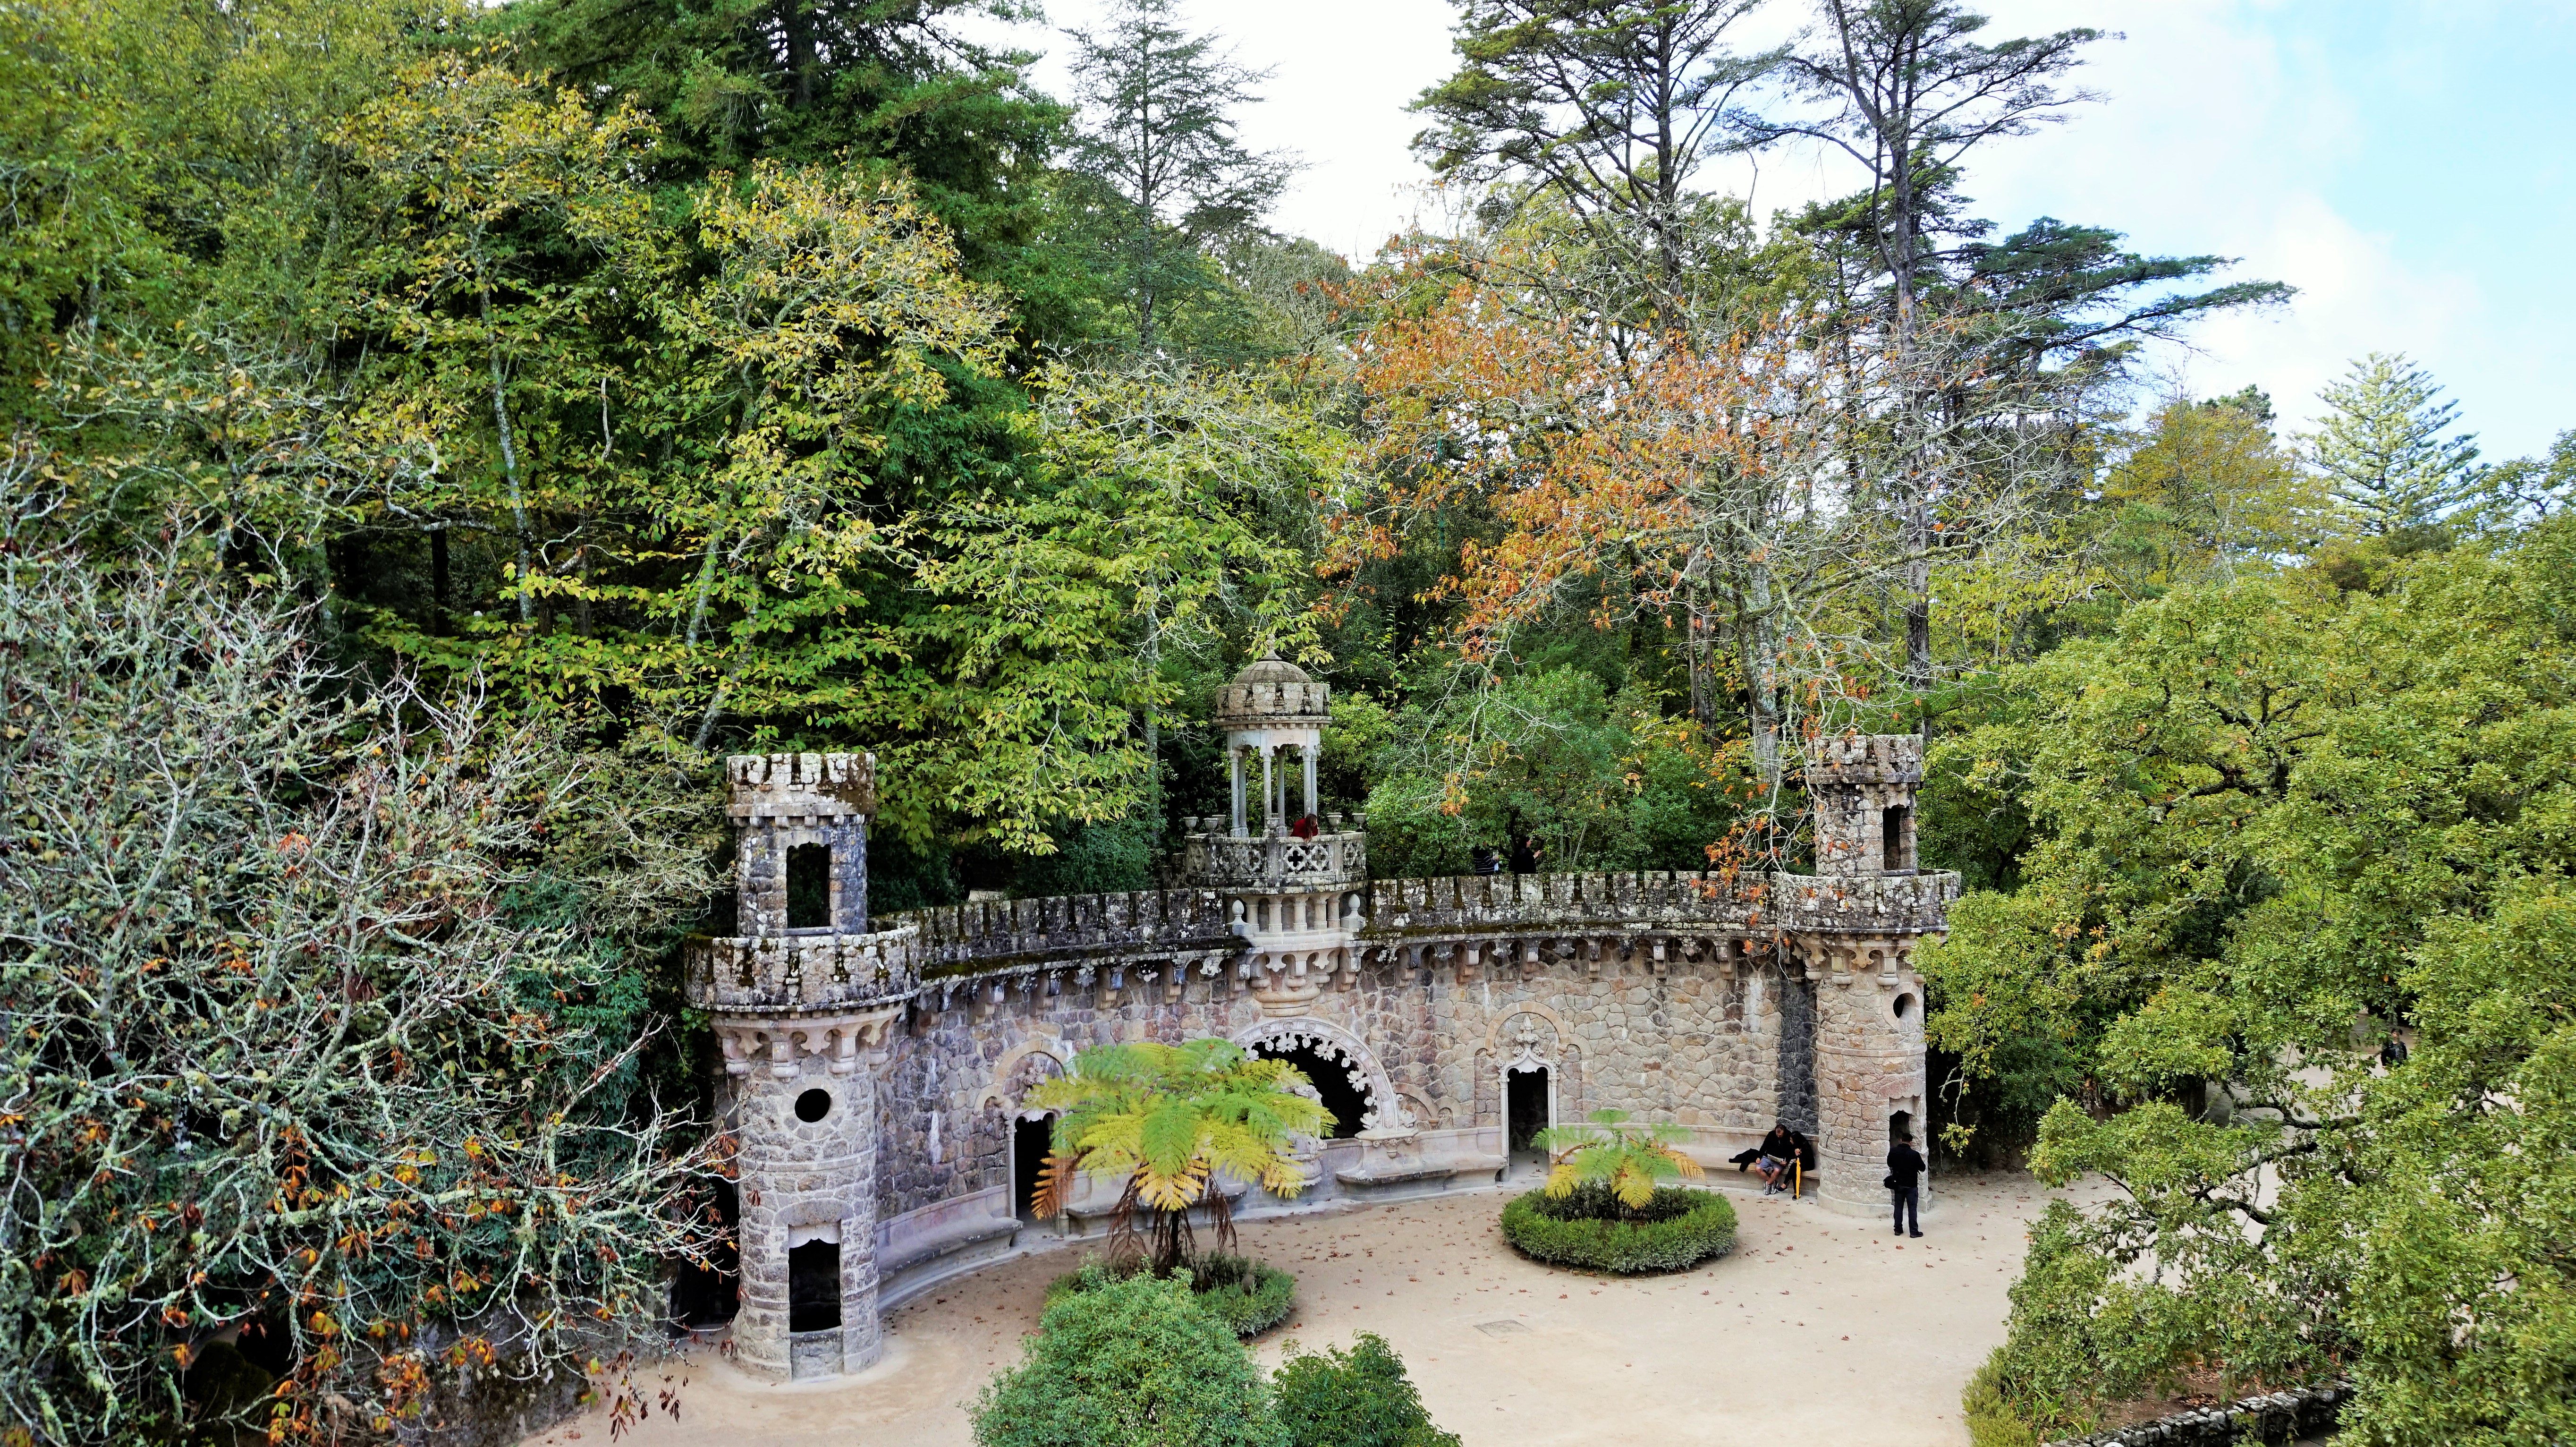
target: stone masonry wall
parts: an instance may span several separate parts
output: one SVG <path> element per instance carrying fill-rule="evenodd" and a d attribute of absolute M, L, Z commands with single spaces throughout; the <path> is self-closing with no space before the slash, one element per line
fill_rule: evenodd
<path fill-rule="evenodd" d="M 1640 960 L 1558 961 L 1530 970 L 1508 965 L 1461 984 L 1453 971 L 1379 962 L 1362 967 L 1347 988 L 1327 988 L 1304 1012 L 1363 1041 L 1420 1129 L 1499 1126 L 1499 1074 L 1522 1052 L 1550 1068 L 1560 1121 L 1608 1106 L 1730 1137 L 1767 1128 L 1775 1094 L 1782 988 L 1769 966 L 1674 961 L 1658 972 Z M 1061 1062 L 1094 1043 L 1236 1034 L 1265 1018 L 1250 994 L 1226 976 L 1190 972 L 1174 1000 L 1167 980 L 1129 972 L 1124 988 L 1064 986 L 1050 998 L 1040 977 L 1001 998 L 966 996 L 946 1010 L 918 1004 L 876 1069 L 884 1168 L 877 1209 L 887 1219 L 1010 1183 L 1010 1132 L 1025 1060 L 1035 1051 Z"/>

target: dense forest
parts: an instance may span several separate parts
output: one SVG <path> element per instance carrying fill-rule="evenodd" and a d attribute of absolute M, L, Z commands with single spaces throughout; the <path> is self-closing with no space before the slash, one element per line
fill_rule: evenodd
<path fill-rule="evenodd" d="M 616 1350 L 613 1324 L 654 1318 L 671 1262 L 712 1248 L 698 1187 L 719 1164 L 675 987 L 676 941 L 729 911 L 717 762 L 730 750 L 868 749 L 884 780 L 869 882 L 875 908 L 1148 886 L 1183 819 L 1221 810 L 1211 690 L 1272 649 L 1334 685 L 1325 793 L 1366 818 L 1379 875 L 1445 874 L 1524 829 L 1553 868 L 1802 868 L 1801 744 L 1852 729 L 1928 737 L 1923 855 L 1970 888 L 1927 972 L 1945 1152 L 2124 1188 L 2114 1208 L 2052 1207 L 1971 1410 L 1994 1442 L 2074 1428 L 2161 1381 L 2356 1382 L 2356 1441 L 2541 1443 L 2576 1433 L 2576 431 L 2541 458 L 2484 458 L 2434 378 L 2400 355 L 2359 357 L 2295 434 L 2261 387 L 2189 396 L 2157 365 L 2205 317 L 2298 302 L 2219 256 L 2148 256 L 2083 220 L 1979 215 L 1980 159 L 2082 109 L 2090 30 L 2008 38 L 1950 0 L 1458 0 L 1454 72 L 1417 101 L 1430 222 L 1349 258 L 1266 224 L 1296 164 L 1237 135 L 1264 78 L 1154 0 L 1062 37 L 1075 93 L 1044 95 L 963 0 L 244 0 L 0 5 L 0 735 L 9 787 L 0 858 L 0 1441 L 210 1441 L 229 1415 L 283 1441 L 393 1437 L 497 1359 L 526 1374 Z M 1713 182 L 1733 155 L 1835 156 L 1850 194 L 1765 216 Z M 1796 10 L 1796 38 L 1757 46 L 1750 24 Z"/>

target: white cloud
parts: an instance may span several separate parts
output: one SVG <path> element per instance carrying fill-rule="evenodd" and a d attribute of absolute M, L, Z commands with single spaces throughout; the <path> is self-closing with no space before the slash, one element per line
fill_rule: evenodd
<path fill-rule="evenodd" d="M 2094 46 L 2080 80 L 2108 97 L 2029 138 L 2001 141 L 1970 159 L 1968 188 L 1982 213 L 2010 229 L 2042 214 L 2120 229 L 2144 252 L 2239 256 L 2233 276 L 2285 280 L 2302 292 L 2286 313 L 2215 319 L 2196 330 L 2197 353 L 2178 359 L 2193 386 L 2213 392 L 2259 383 L 2294 423 L 2309 415 L 2316 389 L 2367 350 L 2407 351 L 2450 387 L 2493 457 L 2537 450 L 2576 414 L 2563 398 L 2576 351 L 2545 300 L 2558 268 L 2532 269 L 2529 238 L 2561 234 L 2550 215 L 2567 188 L 2551 184 L 2560 130 L 2513 139 L 2435 119 L 2480 104 L 2496 81 L 2454 51 L 2503 10 L 2270 0 L 1988 0 L 1994 38 L 2084 24 L 2126 34 Z M 1300 151 L 1308 166 L 1273 220 L 1360 260 L 1408 218 L 1423 173 L 1406 148 L 1420 121 L 1403 107 L 1452 68 L 1445 0 L 1311 0 L 1292 6 L 1195 1 L 1184 10 L 1191 28 L 1223 32 L 1245 64 L 1277 70 L 1242 129 L 1250 145 Z M 2387 136 L 2410 125 L 2437 142 L 2433 164 L 2493 165 L 2500 148 L 2520 144 L 2537 158 L 2499 183 L 2491 209 L 2387 207 L 2388 188 L 2424 184 L 2423 177 L 2382 173 Z M 1724 174 L 1764 212 L 1850 189 L 1856 176 L 1829 157 L 1783 150 Z M 1061 36 L 1023 32 L 1022 42 L 1055 52 L 1039 71 L 1042 86 L 1066 94 Z M 1057 0 L 1054 26 L 1094 24 L 1103 0 Z M 2380 201 L 2371 224 L 2355 220 L 2351 197 Z"/>

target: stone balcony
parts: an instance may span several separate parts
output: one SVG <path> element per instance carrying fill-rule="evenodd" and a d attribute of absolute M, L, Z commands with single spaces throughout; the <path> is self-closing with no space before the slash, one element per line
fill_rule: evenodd
<path fill-rule="evenodd" d="M 858 1011 L 900 1003 L 919 991 L 919 927 L 908 925 L 870 934 L 809 933 L 762 937 L 696 937 L 689 941 L 684 954 L 685 994 L 691 1006 L 722 1014 L 799 1015 Z"/>
<path fill-rule="evenodd" d="M 1185 835 L 1182 859 L 1183 877 L 1194 886 L 1215 890 L 1281 892 L 1340 889 L 1364 884 L 1368 877 L 1365 832 L 1323 833 L 1306 840 L 1283 834 L 1238 836 L 1218 831 Z"/>

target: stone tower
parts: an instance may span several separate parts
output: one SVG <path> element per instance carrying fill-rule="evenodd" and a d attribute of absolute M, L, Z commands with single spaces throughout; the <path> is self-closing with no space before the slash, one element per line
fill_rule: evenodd
<path fill-rule="evenodd" d="M 1841 909 L 1820 911 L 1819 919 L 1852 918 L 1859 927 L 1807 932 L 1794 943 L 1816 985 L 1814 1055 L 1822 1194 L 1828 1203 L 1851 1210 L 1884 1210 L 1885 1153 L 1895 1132 L 1904 1131 L 1923 1149 L 1926 1090 L 1922 984 L 1912 965 L 1914 948 L 1940 929 L 1945 913 L 1916 880 L 1915 794 L 1922 775 L 1922 740 L 1916 735 L 1873 735 L 1822 739 L 1810 751 L 1805 775 L 1814 822 L 1819 891 Z M 1926 1180 L 1921 1204 L 1929 1209 L 1932 1195 Z"/>
<path fill-rule="evenodd" d="M 747 1369 L 775 1377 L 829 1376 L 866 1367 L 882 1352 L 877 1270 L 877 1119 L 873 1058 L 918 987 L 914 927 L 870 934 L 866 895 L 866 821 L 874 806 L 873 760 L 867 755 L 803 753 L 730 758 L 731 819 L 738 832 L 738 934 L 690 942 L 685 983 L 691 1004 L 710 1013 L 725 1063 L 722 1109 L 737 1139 L 741 1300 L 732 1331 L 737 1358 Z"/>

